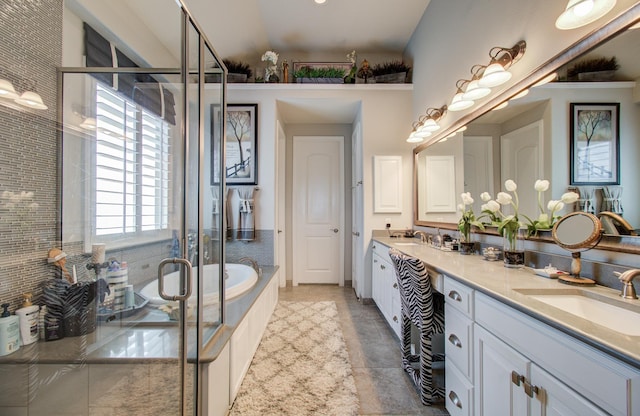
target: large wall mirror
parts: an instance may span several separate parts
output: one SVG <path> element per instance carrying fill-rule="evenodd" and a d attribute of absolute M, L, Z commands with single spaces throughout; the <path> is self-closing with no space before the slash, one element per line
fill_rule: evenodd
<path fill-rule="evenodd" d="M 474 212 L 480 214 L 480 194 L 485 191 L 494 196 L 502 190 L 505 179 L 513 179 L 518 185 L 521 213 L 533 218 L 538 216 L 538 193 L 534 188 L 535 179 L 549 179 L 550 189 L 543 194 L 545 201 L 558 198 L 570 188 L 575 188 L 588 203 L 588 211 L 597 215 L 601 211 L 617 211 L 633 229 L 640 229 L 640 115 L 640 53 L 640 29 L 626 29 L 639 21 L 636 7 L 625 17 L 617 19 L 595 31 L 549 62 L 543 63 L 527 78 L 462 119 L 461 123 L 449 127 L 440 137 L 414 149 L 414 212 L 416 225 L 455 229 L 459 216 L 455 209 L 461 192 L 470 192 L 475 199 Z M 613 179 L 572 180 L 572 114 L 581 108 L 576 104 L 591 104 L 610 105 L 614 116 L 611 121 L 619 149 L 610 159 L 619 172 L 608 173 Z M 619 67 L 610 79 L 603 81 L 587 81 L 577 79 L 566 70 L 587 59 L 615 57 Z M 446 200 L 446 191 L 454 196 L 457 202 L 451 207 L 433 202 L 434 194 L 429 178 L 433 178 L 435 162 L 444 158 L 451 161 L 447 168 L 455 176 L 447 178 L 447 188 L 435 193 L 436 198 Z M 640 237 L 625 235 L 615 227 L 609 227 L 603 244 L 598 247 L 640 253 Z M 507 107 L 497 110 L 489 110 L 527 87 L 530 92 L 524 97 L 510 100 Z M 550 83 L 534 86 L 548 72 L 556 72 L 559 79 Z M 446 139 L 442 137 L 466 125 L 466 130 Z M 567 207 L 563 212 L 571 212 L 572 208 Z M 615 150 L 614 143 L 609 146 Z"/>

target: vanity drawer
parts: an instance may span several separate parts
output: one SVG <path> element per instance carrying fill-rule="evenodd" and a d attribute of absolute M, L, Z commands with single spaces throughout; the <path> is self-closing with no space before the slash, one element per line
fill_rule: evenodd
<path fill-rule="evenodd" d="M 444 293 L 446 303 L 450 305 L 461 312 L 470 319 L 473 319 L 473 306 L 474 290 L 458 282 L 447 276 L 444 276 Z"/>
<path fill-rule="evenodd" d="M 390 248 L 381 243 L 377 242 L 374 241 L 372 245 L 372 251 L 387 261 L 391 262 L 391 261 L 389 257 L 389 252 Z"/>
<path fill-rule="evenodd" d="M 472 330 L 473 326 L 472 321 L 463 315 L 463 314 L 448 303 L 445 303 L 445 348 L 447 372 L 450 366 L 454 366 L 469 380 L 473 380 L 472 373 L 473 364 L 472 357 L 473 349 L 472 345 L 473 335 Z"/>
<path fill-rule="evenodd" d="M 473 414 L 472 410 L 473 400 L 473 388 L 470 382 L 454 367 L 447 367 L 445 375 L 446 390 L 445 391 L 445 405 L 447 410 L 451 416 L 468 416 Z"/>

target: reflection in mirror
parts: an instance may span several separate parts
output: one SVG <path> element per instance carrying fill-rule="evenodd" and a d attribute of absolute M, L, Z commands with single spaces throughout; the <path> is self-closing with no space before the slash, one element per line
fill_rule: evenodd
<path fill-rule="evenodd" d="M 595 285 L 595 280 L 580 277 L 581 267 L 581 263 L 580 252 L 588 250 L 595 247 L 599 242 L 602 236 L 602 227 L 600 222 L 597 217 L 592 214 L 583 212 L 574 212 L 562 217 L 553 227 L 552 234 L 554 241 L 560 246 L 572 252 L 571 276 L 561 276 L 558 278 L 560 282 L 568 284 L 581 285 Z"/>
<path fill-rule="evenodd" d="M 603 211 L 598 214 L 598 217 L 602 223 L 603 229 L 606 234 L 617 235 L 626 235 L 637 236 L 638 234 L 628 222 L 623 218 L 619 215 L 608 211 Z"/>
<path fill-rule="evenodd" d="M 509 101 L 506 108 L 488 112 L 469 123 L 465 132 L 427 147 L 416 154 L 416 225 L 429 225 L 458 222 L 457 212 L 432 212 L 424 209 L 428 202 L 426 198 L 427 186 L 423 165 L 427 158 L 436 155 L 454 155 L 455 179 L 447 178 L 447 182 L 455 186 L 454 195 L 469 191 L 475 200 L 473 208 L 476 214 L 481 213 L 480 193 L 487 191 L 494 197 L 501 190 L 506 179 L 513 179 L 518 185 L 520 213 L 535 219 L 539 212 L 539 194 L 534 188 L 535 179 L 547 179 L 550 183 L 550 189 L 542 195 L 542 210 L 551 198 L 556 200 L 570 189 L 580 193 L 581 199 L 573 206 L 565 207 L 564 212 L 583 210 L 596 214 L 602 211 L 614 211 L 634 228 L 640 227 L 640 185 L 637 161 L 640 157 L 640 123 L 640 108 L 638 104 L 636 80 L 640 79 L 640 30 L 628 30 L 583 56 L 562 66 L 558 72 L 558 81 L 531 88 L 527 96 Z M 597 184 L 575 186 L 570 183 L 570 103 L 620 103 L 620 150 L 619 154 L 620 184 L 606 187 Z M 615 56 L 620 67 L 609 82 L 567 82 L 567 73 L 576 63 L 592 58 L 610 58 Z M 612 193 L 618 196 L 614 204 L 618 209 L 610 209 Z M 606 233 L 621 234 L 615 231 L 609 226 Z"/>

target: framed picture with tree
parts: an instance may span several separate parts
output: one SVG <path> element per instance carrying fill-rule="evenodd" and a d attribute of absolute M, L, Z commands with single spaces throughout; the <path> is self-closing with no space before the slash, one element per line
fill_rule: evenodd
<path fill-rule="evenodd" d="M 257 163 L 258 159 L 257 138 L 258 127 L 257 104 L 227 104 L 226 131 L 224 140 L 225 162 L 224 170 L 227 184 L 232 185 L 257 185 Z M 212 105 L 212 130 L 216 135 L 216 123 L 222 123 L 222 116 L 219 105 Z M 211 164 L 213 169 L 212 178 L 214 183 L 220 181 L 215 162 Z"/>
<path fill-rule="evenodd" d="M 616 185 L 620 183 L 619 157 L 619 103 L 570 103 L 570 185 Z"/>

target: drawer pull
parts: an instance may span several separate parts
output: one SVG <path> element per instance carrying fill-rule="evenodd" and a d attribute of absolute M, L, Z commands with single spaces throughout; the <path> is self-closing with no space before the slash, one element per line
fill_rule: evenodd
<path fill-rule="evenodd" d="M 533 398 L 534 394 L 538 395 L 539 389 L 537 386 L 533 385 L 526 380 L 523 380 L 523 384 L 525 393 L 530 397 Z"/>
<path fill-rule="evenodd" d="M 521 382 L 521 381 L 525 381 L 525 377 L 521 375 L 519 375 L 515 370 L 511 372 L 511 382 L 517 386 L 520 386 Z"/>
<path fill-rule="evenodd" d="M 453 290 L 451 290 L 448 295 L 450 298 L 456 301 L 460 302 L 462 301 L 462 297 L 461 296 L 457 291 Z"/>
<path fill-rule="evenodd" d="M 374 263 L 378 263 L 378 260 L 376 259 L 373 260 Z"/>
<path fill-rule="evenodd" d="M 459 408 L 462 409 L 462 404 L 456 393 L 454 391 L 450 391 L 449 396 L 449 398 L 454 405 Z"/>
<path fill-rule="evenodd" d="M 398 286 L 397 282 L 393 284 L 393 288 L 397 289 L 398 287 Z"/>
<path fill-rule="evenodd" d="M 455 334 L 451 334 L 448 338 L 449 342 L 452 343 L 455 347 L 462 348 L 462 344 L 460 340 Z"/>

